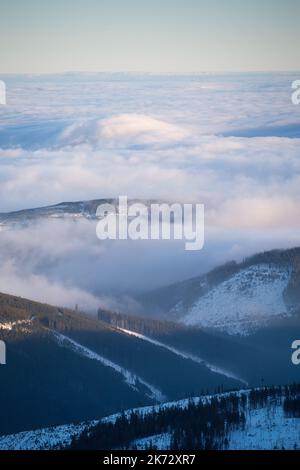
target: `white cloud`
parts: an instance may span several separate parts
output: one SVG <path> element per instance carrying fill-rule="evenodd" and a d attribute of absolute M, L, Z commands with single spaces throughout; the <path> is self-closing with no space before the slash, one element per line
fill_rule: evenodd
<path fill-rule="evenodd" d="M 16 295 L 33 300 L 51 304 L 57 306 L 61 306 L 73 308 L 77 305 L 87 311 L 95 313 L 102 303 L 101 299 L 79 288 L 71 287 L 65 287 L 61 282 L 49 281 L 46 276 L 31 273 L 25 276 L 21 275 L 18 268 L 10 261 L 5 262 L 0 268 L 1 292 L 9 294 Z"/>
<path fill-rule="evenodd" d="M 71 145 L 76 145 L 111 146 L 124 147 L 129 146 L 157 144 L 168 144 L 181 141 L 189 136 L 188 131 L 176 125 L 146 115 L 131 113 L 133 114 L 123 114 L 114 116 L 101 120 L 92 120 L 75 122 L 62 131 L 58 139 L 60 145 L 66 146 Z"/>
<path fill-rule="evenodd" d="M 188 137 L 189 133 L 183 128 L 169 123 L 146 115 L 132 114 L 125 114 L 106 119 L 101 123 L 100 130 L 101 136 L 109 140 L 120 140 L 124 142 L 136 144 L 143 143 L 149 144 L 152 143 L 166 143 L 180 141 Z"/>
<path fill-rule="evenodd" d="M 287 227 L 296 229 L 300 227 L 300 198 L 296 200 L 292 200 L 284 195 L 280 196 L 279 194 L 272 198 L 265 198 L 251 197 L 225 201 L 217 210 L 208 214 L 210 224 L 214 226 L 230 229 L 258 229 L 262 230 L 271 228 L 278 229 L 282 229 Z M 300 240 L 297 242 L 300 244 Z"/>
<path fill-rule="evenodd" d="M 0 210 L 10 210 L 44 205 L 67 200 L 80 200 L 105 197 L 115 197 L 121 194 L 126 194 L 130 197 L 158 198 L 176 200 L 192 200 L 205 203 L 207 213 L 217 214 L 213 223 L 221 225 L 225 222 L 222 213 L 226 213 L 226 219 L 238 224 L 243 219 L 235 201 L 248 201 L 248 206 L 252 207 L 262 201 L 261 211 L 265 205 L 263 201 L 274 200 L 278 207 L 293 207 L 296 213 L 300 197 L 300 161 L 299 157 L 300 139 L 272 138 L 241 138 L 214 136 L 198 137 L 194 136 L 188 145 L 178 145 L 158 148 L 148 147 L 141 149 L 127 147 L 117 148 L 85 146 L 80 145 L 59 149 L 19 150 L 18 158 L 14 159 L 2 157 L 1 167 Z M 270 210 L 274 212 L 273 221 L 279 228 L 288 223 L 299 224 L 298 218 L 290 215 L 290 210 L 275 210 L 275 202 Z M 257 226 L 258 218 L 254 210 L 247 212 L 248 225 Z M 261 219 L 261 228 L 265 227 L 265 223 Z"/>
<path fill-rule="evenodd" d="M 90 306 L 99 301 L 101 288 L 108 295 L 111 287 L 117 285 L 123 293 L 135 287 L 144 288 L 191 276 L 228 258 L 271 247 L 298 244 L 300 191 L 300 138 L 290 138 L 300 120 L 299 108 L 290 104 L 290 86 L 293 76 L 277 75 L 173 77 L 133 77 L 120 80 L 113 77 L 47 77 L 16 78 L 9 84 L 10 96 L 9 105 L 0 109 L 0 212 L 67 201 L 111 197 L 126 194 L 130 197 L 196 201 L 206 204 L 207 244 L 202 253 L 191 258 L 172 246 L 146 249 L 140 245 L 129 249 L 115 245 L 103 247 L 97 244 L 94 235 L 82 221 L 75 230 L 67 224 L 53 228 L 46 225 L 7 235 L 1 231 L 0 242 L 0 259 L 6 268 L 1 274 L 6 286 L 25 292 L 30 283 L 38 288 L 27 292 L 32 295 L 39 290 L 49 293 L 49 300 L 53 301 L 58 287 L 65 290 L 58 295 L 73 305 L 80 294 Z M 13 261 L 13 268 L 7 264 L 9 259 Z"/>

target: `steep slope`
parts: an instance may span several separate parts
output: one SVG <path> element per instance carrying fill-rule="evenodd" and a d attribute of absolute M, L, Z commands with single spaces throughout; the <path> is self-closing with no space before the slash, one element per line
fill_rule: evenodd
<path fill-rule="evenodd" d="M 232 262 L 218 268 L 203 276 L 145 294 L 138 299 L 142 303 L 147 314 L 155 317 L 160 316 L 166 319 L 173 319 L 191 325 L 217 329 L 232 334 L 246 335 L 268 326 L 272 320 L 278 317 L 286 317 L 295 313 L 300 307 L 300 299 L 299 295 L 300 287 L 300 248 L 288 250 L 277 250 L 256 255 L 239 264 Z"/>
<path fill-rule="evenodd" d="M 123 376 L 125 383 L 126 383 L 135 390 L 139 390 L 137 387 L 141 386 L 146 389 L 145 394 L 150 398 L 158 402 L 162 402 L 166 399 L 164 395 L 157 389 L 152 385 L 148 383 L 130 371 L 125 369 L 118 364 L 111 361 L 75 341 L 64 335 L 55 331 L 52 332 L 52 333 L 57 342 L 61 345 L 73 351 L 81 356 L 97 361 L 106 366 L 114 370 Z"/>
<path fill-rule="evenodd" d="M 290 386 L 255 389 L 195 398 L 178 402 L 160 405 L 151 410 L 145 409 L 131 410 L 119 416 L 114 416 L 98 423 L 88 430 L 83 430 L 82 434 L 72 441 L 71 448 L 78 449 L 149 449 L 157 448 L 161 450 L 172 449 L 176 450 L 245 449 L 294 449 L 300 447 L 300 386 L 296 384 Z"/>
<path fill-rule="evenodd" d="M 7 405 L 0 410 L 0 433 L 15 432 L 38 427 L 96 418 L 111 412 L 134 406 L 162 401 L 166 397 L 174 399 L 186 396 L 196 390 L 208 389 L 214 390 L 221 386 L 231 388 L 239 385 L 238 381 L 212 371 L 203 363 L 196 363 L 189 359 L 181 357 L 154 344 L 148 343 L 139 338 L 131 336 L 107 324 L 73 311 L 50 306 L 7 295 L 0 294 L 0 339 L 5 341 L 7 346 L 7 364 L 0 367 L 1 382 L 0 400 Z"/>
<path fill-rule="evenodd" d="M 247 383 L 251 386 L 259 386 L 263 382 L 269 385 L 297 381 L 299 377 L 299 370 L 291 361 L 292 350 L 291 346 L 300 331 L 300 311 L 285 317 L 279 315 L 270 320 L 268 327 L 258 329 L 247 335 L 232 335 L 213 329 L 206 329 L 188 326 L 181 323 L 164 321 L 110 312 L 99 309 L 98 315 L 100 319 L 115 327 L 126 330 L 127 334 L 139 336 L 145 341 L 151 341 L 159 343 L 180 355 L 189 356 L 193 360 L 197 361 L 201 360 L 213 370 L 219 370 L 224 374 L 238 379 L 242 384 Z"/>
<path fill-rule="evenodd" d="M 230 432 L 226 442 L 226 448 L 222 450 L 299 450 L 300 446 L 300 418 L 286 417 L 282 405 L 276 406 L 268 406 L 257 409 L 250 409 L 246 415 L 246 422 L 239 428 L 235 429 Z M 161 433 L 146 438 L 138 439 L 133 442 L 133 446 L 138 450 L 156 449 L 161 450 L 172 450 L 172 433 Z"/>
<path fill-rule="evenodd" d="M 245 385 L 249 385 L 246 381 L 241 378 L 236 376 L 231 372 L 229 370 L 223 369 L 213 364 L 208 363 L 208 362 L 198 356 L 171 346 L 167 344 L 136 332 L 134 331 L 121 328 L 117 328 L 121 331 L 130 336 L 133 336 L 160 347 L 165 349 L 171 352 L 176 355 L 185 359 L 188 359 L 198 364 L 203 364 L 212 371 L 223 375 L 227 377 L 232 378 L 244 384 Z"/>
<path fill-rule="evenodd" d="M 154 406 L 131 409 L 101 419 L 75 425 L 73 424 L 0 437 L 0 449 L 20 449 L 27 450 L 68 448 L 81 449 L 120 449 L 199 450 L 220 449 L 224 450 L 247 449 L 251 450 L 274 449 L 300 449 L 300 386 L 295 384 L 290 386 L 264 388 L 197 397 Z"/>
<path fill-rule="evenodd" d="M 259 264 L 240 270 L 239 272 L 212 289 L 206 294 L 199 298 L 189 310 L 180 320 L 189 325 L 200 325 L 204 327 L 217 328 L 232 334 L 246 334 L 267 324 L 269 319 L 278 316 L 288 315 L 288 310 L 283 298 L 283 294 L 289 283 L 291 272 L 290 268 L 271 265 L 263 264 Z"/>
<path fill-rule="evenodd" d="M 75 354 L 70 348 L 63 348 L 54 340 L 52 332 L 44 324 L 56 315 L 60 319 L 57 309 L 6 296 L 0 295 L 0 338 L 5 341 L 7 348 L 7 364 L 0 367 L 1 384 L 0 391 L 0 401 L 6 405 L 0 408 L 0 434 L 34 428 L 42 426 L 94 418 L 102 416 L 109 411 L 115 411 L 128 406 L 129 401 L 132 405 L 155 402 L 146 395 L 145 386 L 137 387 L 128 386 L 122 375 L 115 370 L 81 355 Z M 39 309 L 41 317 L 37 317 Z"/>

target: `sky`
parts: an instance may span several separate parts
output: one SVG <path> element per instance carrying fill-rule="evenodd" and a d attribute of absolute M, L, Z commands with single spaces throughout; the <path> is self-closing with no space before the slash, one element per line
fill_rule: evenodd
<path fill-rule="evenodd" d="M 0 0 L 0 73 L 56 73 L 70 71 L 120 71 L 164 73 L 181 73 L 215 71 L 245 71 L 300 70 L 299 42 L 300 34 L 299 24 L 300 0 L 150 0 L 25 0 Z"/>
<path fill-rule="evenodd" d="M 300 79 L 299 26 L 300 0 L 151 0 L 0 0 L 0 79 L 6 82 L 7 104 L 0 106 L 0 213 L 70 201 L 125 196 L 129 197 L 205 203 L 205 249 L 192 255 L 177 244 L 100 244 L 91 221 L 44 221 L 15 231 L 4 229 L 0 231 L 0 291 L 73 307 L 75 303 L 94 310 L 101 302 L 111 306 L 122 296 L 195 276 L 225 261 L 236 259 L 264 250 L 299 245 L 300 231 L 300 106 L 292 105 L 292 81 Z"/>

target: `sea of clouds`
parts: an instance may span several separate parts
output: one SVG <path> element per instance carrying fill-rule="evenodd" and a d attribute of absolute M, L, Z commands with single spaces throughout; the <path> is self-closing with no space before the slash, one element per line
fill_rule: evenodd
<path fill-rule="evenodd" d="M 95 199 L 125 195 L 129 197 L 205 203 L 206 210 L 206 245 L 200 253 L 187 253 L 180 242 L 113 242 L 101 243 L 96 239 L 94 221 L 41 221 L 21 230 L 0 232 L 0 290 L 56 304 L 72 306 L 76 304 L 93 311 L 101 303 L 116 309 L 116 301 L 134 310 L 132 294 L 199 274 L 219 263 L 232 259 L 238 259 L 260 250 L 300 245 L 300 106 L 293 105 L 291 99 L 291 83 L 299 77 L 292 74 L 256 74 L 161 76 L 121 74 L 71 74 L 43 76 L 6 76 L 7 106 L 0 106 L 0 213 L 68 201 Z"/>

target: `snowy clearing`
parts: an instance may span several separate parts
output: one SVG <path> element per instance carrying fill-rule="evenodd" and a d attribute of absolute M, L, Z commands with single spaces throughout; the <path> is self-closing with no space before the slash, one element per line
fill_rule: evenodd
<path fill-rule="evenodd" d="M 24 331 L 29 331 L 27 327 L 31 325 L 32 321 L 30 320 L 17 320 L 17 321 L 1 323 L 0 321 L 0 331 L 1 329 L 3 330 L 12 331 L 14 328 L 19 327 L 21 326 Z"/>
<path fill-rule="evenodd" d="M 272 317 L 283 315 L 288 315 L 287 309 L 283 299 L 283 293 L 288 284 L 291 272 L 286 268 L 270 265 L 261 264 L 261 265 L 252 266 L 239 272 L 210 291 L 199 299 L 181 320 L 184 323 L 188 325 L 196 325 L 204 327 L 217 328 L 232 334 L 246 335 L 253 330 L 267 324 Z"/>
<path fill-rule="evenodd" d="M 285 417 L 282 406 L 273 406 L 257 409 L 252 409 L 247 412 L 245 429 L 236 430 L 229 432 L 229 445 L 228 450 L 291 450 L 300 448 L 300 418 L 289 418 Z M 159 450 L 170 450 L 171 440 L 171 433 L 162 433 L 133 441 L 133 446 L 140 450 L 155 448 Z"/>
<path fill-rule="evenodd" d="M 99 421 L 93 421 L 88 423 L 73 424 L 50 427 L 32 431 L 27 431 L 0 437 L 0 450 L 46 450 L 55 449 L 56 446 L 66 446 L 70 445 L 72 438 L 80 435 L 85 428 L 90 428 Z"/>

